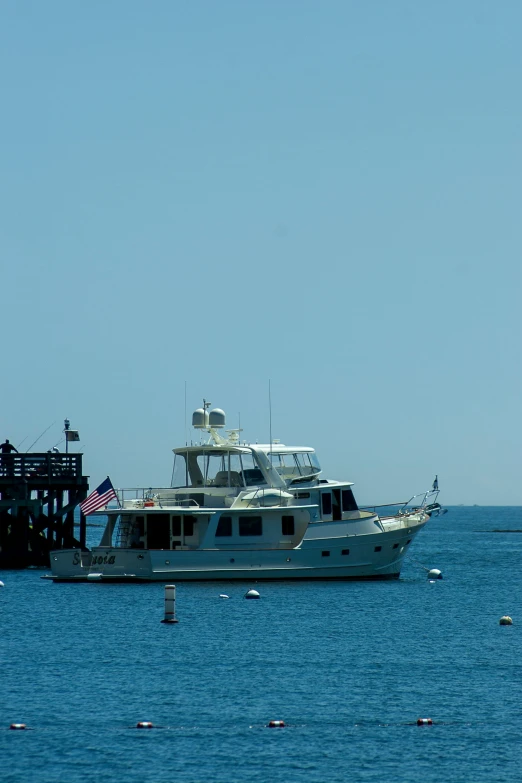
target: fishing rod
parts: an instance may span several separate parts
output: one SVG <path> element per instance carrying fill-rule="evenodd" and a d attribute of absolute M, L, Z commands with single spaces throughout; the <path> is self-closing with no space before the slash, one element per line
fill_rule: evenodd
<path fill-rule="evenodd" d="M 17 449 L 18 447 L 18 451 L 19 450 L 21 446 L 29 436 L 25 436 L 25 438 L 19 443 Z"/>
<path fill-rule="evenodd" d="M 27 450 L 29 452 L 32 447 L 37 443 L 50 428 L 56 424 L 56 420 L 44 430 L 41 434 L 31 445 Z"/>

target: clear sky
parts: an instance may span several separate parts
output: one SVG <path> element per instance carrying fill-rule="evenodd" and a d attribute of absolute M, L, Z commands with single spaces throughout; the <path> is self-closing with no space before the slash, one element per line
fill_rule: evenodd
<path fill-rule="evenodd" d="M 109 473 L 116 486 L 169 484 L 172 448 L 184 442 L 184 381 L 189 415 L 205 397 L 226 411 L 233 427 L 240 416 L 245 439 L 268 441 L 268 382 L 271 378 L 273 435 L 289 445 L 315 445 L 327 476 L 355 481 L 359 502 L 394 502 L 428 487 L 437 472 L 445 503 L 522 504 L 521 356 L 522 3 L 475 0 L 320 0 L 89 0 L 3 0 L 0 10 L 1 123 L 0 232 L 2 311 L 0 435 L 25 448 L 55 421 L 33 450 L 46 450 L 60 440 L 65 415 L 79 429 L 92 488 Z"/>

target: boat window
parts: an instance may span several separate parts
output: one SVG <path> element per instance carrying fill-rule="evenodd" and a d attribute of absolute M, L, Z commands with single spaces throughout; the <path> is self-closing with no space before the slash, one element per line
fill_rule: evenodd
<path fill-rule="evenodd" d="M 172 480 L 171 485 L 173 488 L 190 486 L 191 484 L 189 477 L 187 462 L 184 455 L 175 453 Z"/>
<path fill-rule="evenodd" d="M 242 468 L 244 479 L 246 486 L 254 486 L 267 485 L 261 470 L 255 461 L 252 453 L 245 453 L 241 455 Z"/>
<path fill-rule="evenodd" d="M 141 538 L 144 536 L 145 520 L 144 516 L 136 516 L 132 525 L 130 533 L 130 544 L 129 544 L 131 548 L 144 548 L 144 544 Z"/>
<path fill-rule="evenodd" d="M 374 548 L 374 552 L 380 552 L 382 549 L 382 547 L 380 546 L 375 546 Z"/>
<path fill-rule="evenodd" d="M 219 520 L 216 531 L 215 536 L 218 537 L 228 537 L 232 536 L 232 518 L 229 516 L 222 516 Z"/>
<path fill-rule="evenodd" d="M 282 536 L 293 536 L 295 532 L 294 516 L 288 515 L 282 515 Z"/>
<path fill-rule="evenodd" d="M 358 510 L 358 507 L 353 494 L 353 491 L 350 489 L 342 491 L 342 501 L 343 511 L 354 511 Z"/>
<path fill-rule="evenodd" d="M 218 473 L 220 476 L 219 481 L 228 475 L 227 453 L 222 452 L 212 453 L 199 454 L 197 458 L 197 462 L 203 477 L 203 486 L 210 486 L 214 484 Z M 228 479 L 224 479 L 226 480 L 228 484 Z"/>
<path fill-rule="evenodd" d="M 306 499 L 310 498 L 310 492 L 296 492 L 295 494 L 294 492 L 294 497 L 300 499 Z"/>
<path fill-rule="evenodd" d="M 322 551 L 322 557 L 329 557 L 330 555 L 330 551 Z"/>
<path fill-rule="evenodd" d="M 293 480 L 305 476 L 315 475 L 320 472 L 320 466 L 314 453 L 308 452 L 300 452 L 296 453 L 272 453 L 268 455 L 272 462 L 273 466 L 284 479 L 289 480 Z"/>
<path fill-rule="evenodd" d="M 185 515 L 183 519 L 184 537 L 192 537 L 194 534 L 194 527 L 196 522 L 196 518 L 191 515 Z"/>
<path fill-rule="evenodd" d="M 296 453 L 296 459 L 301 475 L 306 476 L 313 475 L 314 471 L 311 465 L 308 453 Z"/>
<path fill-rule="evenodd" d="M 262 536 L 262 516 L 249 516 L 243 517 L 239 516 L 239 536 Z"/>
<path fill-rule="evenodd" d="M 244 487 L 242 472 L 240 454 L 227 453 L 223 455 L 223 464 L 211 479 L 209 483 L 214 486 L 221 487 Z"/>
<path fill-rule="evenodd" d="M 231 453 L 229 457 L 230 469 L 231 473 L 239 477 L 239 486 L 244 486 L 242 478 L 242 467 L 241 463 L 240 454 L 236 453 Z"/>
<path fill-rule="evenodd" d="M 296 455 L 292 453 L 274 454 L 272 453 L 270 456 L 274 467 L 282 477 L 287 480 L 290 480 L 301 476 L 302 474 L 296 460 Z"/>
<path fill-rule="evenodd" d="M 316 452 L 310 452 L 309 455 L 310 461 L 315 473 L 320 473 L 321 471 L 321 467 L 316 454 L 314 453 Z"/>
<path fill-rule="evenodd" d="M 171 519 L 172 529 L 172 535 L 175 536 L 181 536 L 181 516 L 173 515 Z"/>
<path fill-rule="evenodd" d="M 348 555 L 350 554 L 350 550 L 348 549 L 343 549 L 341 553 L 343 555 Z"/>
<path fill-rule="evenodd" d="M 322 507 L 322 511 L 323 515 L 332 515 L 332 498 L 330 492 L 325 492 L 321 494 Z"/>

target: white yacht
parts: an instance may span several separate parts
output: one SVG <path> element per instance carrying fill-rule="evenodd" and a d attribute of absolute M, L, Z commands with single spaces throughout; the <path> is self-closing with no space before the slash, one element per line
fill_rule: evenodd
<path fill-rule="evenodd" d="M 201 433 L 199 444 L 174 449 L 173 479 L 169 488 L 117 490 L 117 507 L 106 506 L 107 523 L 99 545 L 88 551 L 77 549 L 51 551 L 52 578 L 56 581 L 145 581 L 327 579 L 398 579 L 402 562 L 413 540 L 433 513 L 439 513 L 438 488 L 425 493 L 421 503 L 406 503 L 392 516 L 378 516 L 375 508 L 358 508 L 350 482 L 324 479 L 313 447 L 288 447 L 276 441 L 266 445 L 241 443 L 239 430 L 229 430 L 224 438 L 220 432 L 225 425 L 225 414 L 220 408 L 209 412 L 207 402 L 193 414 L 192 425 Z"/>

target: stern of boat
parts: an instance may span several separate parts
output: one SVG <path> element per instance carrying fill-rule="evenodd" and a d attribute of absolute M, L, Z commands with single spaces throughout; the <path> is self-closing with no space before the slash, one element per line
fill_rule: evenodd
<path fill-rule="evenodd" d="M 150 580 L 152 573 L 150 553 L 146 550 L 126 549 L 115 547 L 95 547 L 89 552 L 80 549 L 60 550 L 53 551 L 50 556 L 52 577 L 55 581 L 133 581 Z"/>
<path fill-rule="evenodd" d="M 50 561 L 52 577 L 56 579 L 75 579 L 80 578 L 90 569 L 92 552 L 77 548 L 71 549 L 55 550 L 50 552 Z"/>

